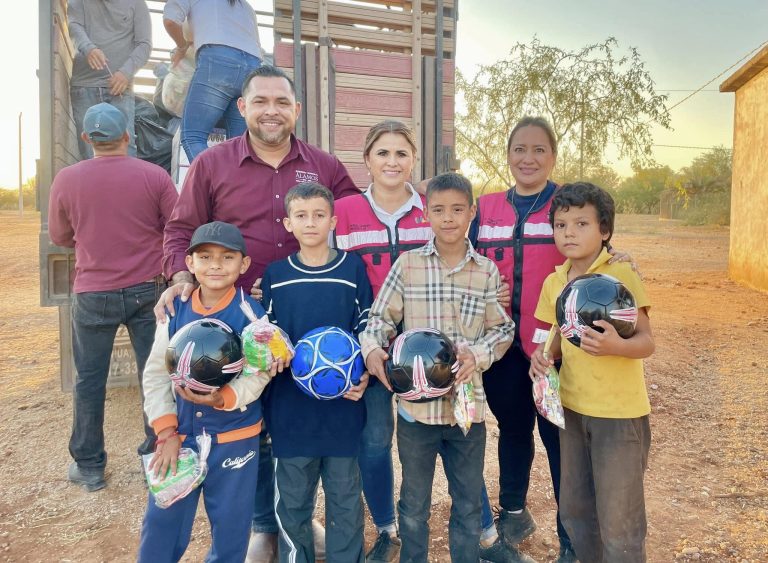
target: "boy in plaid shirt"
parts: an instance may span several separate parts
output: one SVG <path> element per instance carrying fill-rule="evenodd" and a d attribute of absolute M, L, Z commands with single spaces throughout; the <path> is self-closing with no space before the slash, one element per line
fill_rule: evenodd
<path fill-rule="evenodd" d="M 453 392 L 424 404 L 398 399 L 397 441 L 403 477 L 398 505 L 399 523 L 402 542 L 401 562 L 427 562 L 432 483 L 437 453 L 441 453 L 452 499 L 449 534 L 451 560 L 455 563 L 478 562 L 485 439 L 485 396 L 482 385 L 482 372 L 503 355 L 512 343 L 514 323 L 498 303 L 499 273 L 492 261 L 476 253 L 465 234 L 476 212 L 470 183 L 461 175 L 449 173 L 434 177 L 428 185 L 426 214 L 436 237 L 423 247 L 404 253 L 393 265 L 372 307 L 366 330 L 359 336 L 368 371 L 391 389 L 383 366 L 388 356 L 384 349 L 395 335 L 401 321 L 404 329 L 431 328 L 440 330 L 455 342 L 460 366 L 456 375 L 456 384 L 473 381 L 475 389 L 475 417 L 465 436 L 453 415 Z"/>

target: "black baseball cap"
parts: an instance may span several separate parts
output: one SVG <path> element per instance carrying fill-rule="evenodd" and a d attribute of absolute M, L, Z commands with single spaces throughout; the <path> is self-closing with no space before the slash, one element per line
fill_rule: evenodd
<path fill-rule="evenodd" d="M 204 244 L 215 244 L 231 250 L 238 251 L 245 256 L 247 255 L 246 245 L 240 230 L 234 225 L 220 221 L 215 221 L 203 225 L 197 228 L 193 234 L 187 252 L 189 255 L 193 252 L 195 248 Z"/>

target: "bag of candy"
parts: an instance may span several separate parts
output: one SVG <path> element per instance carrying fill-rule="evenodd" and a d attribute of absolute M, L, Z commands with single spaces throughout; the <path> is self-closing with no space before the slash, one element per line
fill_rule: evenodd
<path fill-rule="evenodd" d="M 156 505 L 160 508 L 166 508 L 185 497 L 202 483 L 207 473 L 207 458 L 210 451 L 211 439 L 207 433 L 203 432 L 201 436 L 196 437 L 199 453 L 190 448 L 181 448 L 179 452 L 176 475 L 172 475 L 170 467 L 164 476 L 155 476 L 154 468 L 150 470 L 149 466 L 154 454 L 144 454 L 142 458 L 148 487 L 153 496 Z"/>
<path fill-rule="evenodd" d="M 476 412 L 475 398 L 474 393 L 474 385 L 471 381 L 459 385 L 454 388 L 453 408 L 454 412 L 454 416 L 462 432 L 466 435 L 470 429 Z"/>
<path fill-rule="evenodd" d="M 240 306 L 244 313 L 252 322 L 244 328 L 241 334 L 243 352 L 246 362 L 242 376 L 252 375 L 256 371 L 269 372 L 272 362 L 282 359 L 287 367 L 294 354 L 294 348 L 285 332 L 277 326 L 271 323 L 266 316 L 258 319 L 247 301 L 242 300 Z"/>
<path fill-rule="evenodd" d="M 533 396 L 537 410 L 545 418 L 560 428 L 565 428 L 564 414 L 559 392 L 560 383 L 558 371 L 554 366 L 550 366 L 547 371 L 547 376 L 535 376 L 533 384 Z M 549 357 L 549 351 L 556 332 L 557 328 L 553 326 L 546 341 L 543 352 L 546 359 Z"/>

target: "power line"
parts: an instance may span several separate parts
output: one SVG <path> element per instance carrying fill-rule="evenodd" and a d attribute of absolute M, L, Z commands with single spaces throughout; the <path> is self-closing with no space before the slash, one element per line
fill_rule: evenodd
<path fill-rule="evenodd" d="M 707 82 L 699 88 L 672 106 L 668 108 L 668 112 L 677 107 L 692 97 L 697 93 L 704 90 L 706 87 L 748 58 L 763 47 L 768 44 L 767 40 L 748 53 L 732 65 Z"/>
<path fill-rule="evenodd" d="M 690 146 L 676 145 L 656 144 L 651 145 L 654 147 L 677 148 L 702 150 L 723 149 L 728 151 L 732 151 L 734 149 L 720 146 L 711 146 L 707 147 L 699 146 Z"/>

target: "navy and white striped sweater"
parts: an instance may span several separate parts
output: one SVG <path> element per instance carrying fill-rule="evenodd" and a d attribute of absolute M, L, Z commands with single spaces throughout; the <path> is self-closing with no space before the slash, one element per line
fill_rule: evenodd
<path fill-rule="evenodd" d="M 283 329 L 294 343 L 310 330 L 323 326 L 337 326 L 357 336 L 365 327 L 373 296 L 363 261 L 357 255 L 340 251 L 329 264 L 318 267 L 305 266 L 295 254 L 267 266 L 262 283 L 263 297 L 262 302 L 271 320 Z M 361 432 L 365 422 L 365 407 L 362 401 L 351 401 L 343 398 L 327 401 L 318 400 L 305 395 L 293 381 L 289 369 L 274 378 L 268 387 L 265 403 L 265 418 L 271 437 L 275 457 L 354 457 L 358 455 Z"/>

